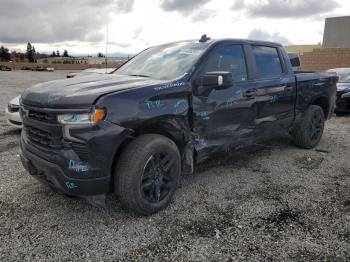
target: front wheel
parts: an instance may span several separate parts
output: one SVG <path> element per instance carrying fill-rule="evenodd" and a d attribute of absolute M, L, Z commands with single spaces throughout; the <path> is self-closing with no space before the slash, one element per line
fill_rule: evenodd
<path fill-rule="evenodd" d="M 170 202 L 177 188 L 181 173 L 181 160 L 178 148 L 174 142 L 166 137 L 159 135 L 151 134 L 147 134 L 138 137 L 130 143 L 122 153 L 119 160 L 114 174 L 115 180 L 115 192 L 119 199 L 123 207 L 140 215 L 149 215 L 158 211 L 166 207 Z"/>
<path fill-rule="evenodd" d="M 311 105 L 307 110 L 305 114 L 304 118 L 301 123 L 298 127 L 294 129 L 294 142 L 297 146 L 308 149 L 315 148 L 313 147 L 317 146 L 322 136 L 324 129 L 325 121 L 325 117 L 322 108 L 316 105 Z"/>

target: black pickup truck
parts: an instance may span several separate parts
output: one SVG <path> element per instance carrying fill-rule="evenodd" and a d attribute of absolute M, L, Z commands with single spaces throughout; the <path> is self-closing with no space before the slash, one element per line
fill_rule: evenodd
<path fill-rule="evenodd" d="M 21 97 L 21 112 L 24 126 L 21 137 L 22 163 L 32 176 L 63 194 L 91 198 L 114 192 L 123 207 L 139 214 L 146 215 L 159 211 L 169 204 L 178 185 L 181 173 L 192 173 L 195 165 L 219 154 L 224 154 L 231 150 L 270 139 L 286 131 L 293 135 L 295 144 L 303 148 L 313 148 L 318 144 L 323 132 L 325 120 L 331 117 L 336 99 L 336 76 L 330 73 L 294 73 L 289 58 L 282 46 L 276 43 L 233 39 L 212 40 L 203 36 L 200 40 L 183 41 L 152 47 L 142 52 L 111 74 L 89 76 L 48 82 L 28 88 Z"/>

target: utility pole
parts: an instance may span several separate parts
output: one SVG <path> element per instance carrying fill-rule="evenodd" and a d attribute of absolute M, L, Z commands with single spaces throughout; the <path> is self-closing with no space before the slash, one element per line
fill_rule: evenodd
<path fill-rule="evenodd" d="M 107 25 L 106 40 L 106 44 L 105 59 L 105 64 L 106 72 L 105 72 L 107 75 L 107 65 L 108 57 L 107 59 L 108 53 L 108 23 Z"/>

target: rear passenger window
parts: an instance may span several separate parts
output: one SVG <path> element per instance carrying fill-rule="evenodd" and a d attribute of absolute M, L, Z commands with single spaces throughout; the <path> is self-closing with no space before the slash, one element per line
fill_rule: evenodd
<path fill-rule="evenodd" d="M 282 74 L 283 70 L 280 58 L 278 54 L 278 52 L 277 48 L 264 46 L 252 46 L 253 54 L 255 59 L 256 67 L 256 77 L 259 78 L 271 78 L 280 77 Z"/>
<path fill-rule="evenodd" d="M 217 71 L 224 71 L 231 72 L 233 81 L 238 82 L 247 80 L 247 72 L 245 59 L 243 47 L 240 45 L 227 45 L 225 46 L 219 46 L 213 50 L 208 59 L 204 67 L 204 73 L 208 72 Z"/>

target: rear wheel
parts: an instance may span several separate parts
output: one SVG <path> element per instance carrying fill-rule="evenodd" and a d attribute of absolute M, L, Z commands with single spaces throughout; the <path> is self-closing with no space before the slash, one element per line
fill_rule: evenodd
<path fill-rule="evenodd" d="M 325 117 L 322 108 L 316 105 L 311 105 L 305 114 L 304 118 L 301 123 L 298 127 L 294 129 L 294 143 L 298 146 L 304 148 L 309 149 L 313 148 L 318 145 L 323 133 L 325 121 Z"/>
<path fill-rule="evenodd" d="M 181 158 L 176 144 L 171 140 L 163 136 L 151 134 L 139 136 L 128 145 L 120 157 L 115 172 L 115 191 L 123 207 L 140 215 L 148 215 L 156 212 L 166 207 L 170 202 L 177 188 L 181 173 Z"/>

